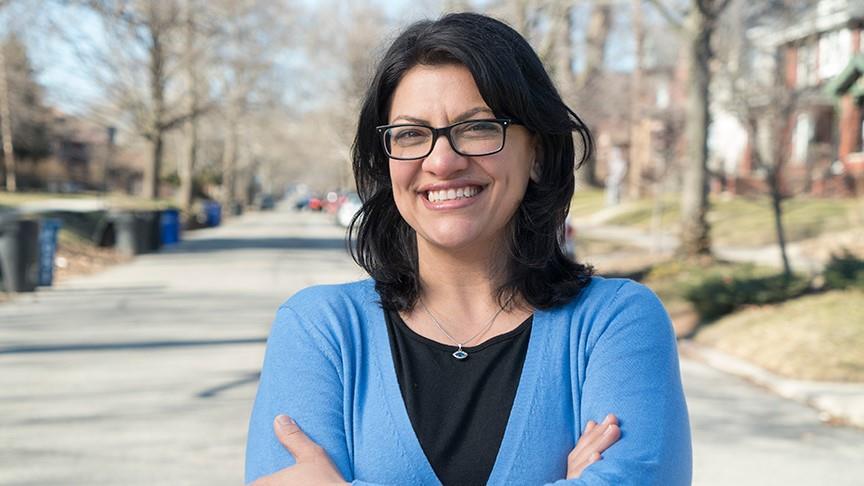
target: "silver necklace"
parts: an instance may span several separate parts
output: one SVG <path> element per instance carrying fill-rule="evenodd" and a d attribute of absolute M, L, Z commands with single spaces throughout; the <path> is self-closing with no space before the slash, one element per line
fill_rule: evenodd
<path fill-rule="evenodd" d="M 458 348 L 452 355 L 455 358 L 462 361 L 468 357 L 468 353 L 463 350 L 463 346 L 468 344 L 478 337 L 482 335 L 490 329 L 498 316 L 513 298 L 511 297 L 504 306 L 500 307 L 489 320 L 486 326 L 479 332 L 467 340 L 460 343 L 444 328 L 428 308 L 422 298 L 419 299 L 421 305 L 425 311 L 430 317 L 436 325 Z"/>

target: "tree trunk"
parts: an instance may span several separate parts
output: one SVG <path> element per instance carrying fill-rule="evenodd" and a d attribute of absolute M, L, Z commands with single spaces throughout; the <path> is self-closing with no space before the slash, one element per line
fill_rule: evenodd
<path fill-rule="evenodd" d="M 150 15 L 152 16 L 150 29 L 151 43 L 149 50 L 150 59 L 150 79 L 151 95 L 153 103 L 153 110 L 149 137 L 152 144 L 152 157 L 148 170 L 145 171 L 144 192 L 145 197 L 154 199 L 159 197 L 160 175 L 163 156 L 163 149 L 165 129 L 165 90 L 166 79 L 165 66 L 165 56 L 161 28 L 157 20 L 158 16 L 156 5 L 151 5 Z"/>
<path fill-rule="evenodd" d="M 781 255 L 784 275 L 788 283 L 792 276 L 792 271 L 787 252 L 785 229 L 783 225 L 783 217 L 782 202 L 783 198 L 782 183 L 783 169 L 791 154 L 793 128 L 795 123 L 793 115 L 794 108 L 797 104 L 797 97 L 787 92 L 777 98 L 774 104 L 775 115 L 771 124 L 773 144 L 773 163 L 769 169 L 768 174 L 777 242 Z"/>
<path fill-rule="evenodd" d="M 554 60 L 554 77 L 559 91 L 561 95 L 565 100 L 573 94 L 574 83 L 573 68 L 573 54 L 572 33 L 573 29 L 572 14 L 572 6 L 562 6 L 560 18 L 553 19 L 556 31 L 555 33 Z"/>
<path fill-rule="evenodd" d="M 193 198 L 193 180 L 198 150 L 198 124 L 197 117 L 190 120 L 187 138 L 187 156 L 181 159 L 181 164 L 179 172 L 180 181 L 179 204 L 185 213 L 191 209 Z"/>
<path fill-rule="evenodd" d="M 639 136 L 640 121 L 643 117 L 642 112 L 644 61 L 644 45 L 645 33 L 643 19 L 642 0 L 631 0 L 631 21 L 635 45 L 635 64 L 632 76 L 630 96 L 628 165 L 627 184 L 626 194 L 632 198 L 639 198 L 642 194 L 642 184 L 640 171 L 636 166 L 636 161 L 644 154 L 640 153 L 641 148 L 637 140 Z M 659 194 L 655 193 L 653 197 L 657 198 Z"/>
<path fill-rule="evenodd" d="M 691 35 L 689 50 L 689 95 L 687 111 L 688 158 L 683 182 L 681 208 L 682 214 L 679 254 L 685 257 L 693 257 L 711 254 L 710 228 L 706 219 L 709 204 L 708 197 L 709 186 L 707 161 L 708 157 L 707 136 L 710 123 L 709 110 L 710 62 L 712 54 L 710 44 L 714 21 L 701 9 L 696 5 L 692 5 L 687 25 Z"/>
<path fill-rule="evenodd" d="M 592 8 L 586 38 L 585 66 L 582 73 L 575 82 L 576 90 L 582 92 L 590 91 L 603 72 L 605 63 L 605 50 L 612 21 L 612 6 L 605 4 L 595 4 Z M 577 173 L 577 184 L 582 187 L 598 187 L 602 185 L 596 177 L 596 160 L 594 156 L 585 161 Z M 571 6 L 567 10 L 567 41 L 568 51 L 573 51 L 570 42 L 570 33 L 572 26 L 570 19 Z"/>
<path fill-rule="evenodd" d="M 145 196 L 151 199 L 157 199 L 159 196 L 159 176 L 161 161 L 164 154 L 164 141 L 162 132 L 157 132 L 151 142 L 152 146 L 152 153 L 151 151 L 152 161 L 151 167 L 148 173 L 149 177 L 147 181 L 148 184 L 145 188 Z"/>
<path fill-rule="evenodd" d="M 792 271 L 787 253 L 785 233 L 783 223 L 782 202 L 782 198 L 779 175 L 779 166 L 776 166 L 769 171 L 769 180 L 773 214 L 777 239 L 782 261 L 784 276 L 787 280 L 791 279 Z"/>
<path fill-rule="evenodd" d="M 197 70 L 198 65 L 194 56 L 195 42 L 194 7 L 191 0 L 186 1 L 186 52 L 188 57 L 187 74 L 189 86 L 188 110 L 190 114 L 187 138 L 187 158 L 181 158 L 181 164 L 178 173 L 180 179 L 179 204 L 183 211 L 188 214 L 192 206 L 194 169 L 197 163 L 198 151 L 198 115 L 200 100 L 200 83 Z"/>
<path fill-rule="evenodd" d="M 234 109 L 229 107 L 229 112 L 226 133 L 223 147 L 222 162 L 222 197 L 223 207 L 225 211 L 230 211 L 231 206 L 236 197 L 236 170 L 238 150 L 238 129 L 235 116 L 233 113 Z"/>
<path fill-rule="evenodd" d="M 2 137 L 2 148 L 4 156 L 5 176 L 5 187 L 8 192 L 16 192 L 17 188 L 16 165 L 13 140 L 12 136 L 11 115 L 7 75 L 4 49 L 4 45 L 0 45 L 0 137 Z"/>

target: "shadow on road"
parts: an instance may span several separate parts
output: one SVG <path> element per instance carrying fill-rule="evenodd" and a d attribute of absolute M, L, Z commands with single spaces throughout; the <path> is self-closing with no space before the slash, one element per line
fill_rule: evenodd
<path fill-rule="evenodd" d="M 223 392 L 239 386 L 255 383 L 260 379 L 260 372 L 253 372 L 247 374 L 240 378 L 215 387 L 212 387 L 197 393 L 196 398 L 212 398 Z"/>
<path fill-rule="evenodd" d="M 266 343 L 266 337 L 220 339 L 212 340 L 185 340 L 105 343 L 87 343 L 52 345 L 22 346 L 0 347 L 0 355 L 69 352 L 100 351 L 133 350 L 147 350 L 159 348 L 173 348 L 214 346 L 246 344 L 261 344 Z"/>
<path fill-rule="evenodd" d="M 166 253 L 197 253 L 232 250 L 259 249 L 288 250 L 302 249 L 321 250 L 343 250 L 347 248 L 345 239 L 339 238 L 291 238 L 215 238 L 188 240 L 175 247 L 165 250 Z"/>

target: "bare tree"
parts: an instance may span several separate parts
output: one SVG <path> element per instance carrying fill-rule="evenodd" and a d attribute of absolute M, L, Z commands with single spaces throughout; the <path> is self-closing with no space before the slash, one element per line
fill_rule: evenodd
<path fill-rule="evenodd" d="M 0 136 L 4 160 L 5 183 L 6 191 L 15 192 L 21 184 L 18 164 L 28 160 L 35 164 L 50 153 L 50 146 L 48 122 L 48 110 L 43 103 L 42 88 L 36 80 L 36 74 L 30 62 L 26 46 L 16 33 L 10 33 L 0 44 Z"/>
<path fill-rule="evenodd" d="M 758 29 L 748 32 L 748 28 L 757 27 L 759 22 L 768 19 L 783 24 L 794 23 L 794 16 L 806 2 L 802 0 L 774 0 L 769 2 L 752 4 L 741 1 L 734 3 L 733 16 L 728 21 L 724 41 L 724 48 L 718 49 L 719 78 L 728 94 L 724 104 L 738 119 L 745 128 L 750 142 L 750 156 L 754 167 L 764 175 L 767 190 L 771 203 L 775 232 L 783 270 L 787 280 L 792 276 L 792 270 L 788 256 L 783 218 L 783 201 L 787 198 L 782 177 L 786 165 L 791 158 L 794 115 L 798 100 L 798 93 L 784 82 L 782 63 L 773 44 L 764 44 L 754 37 Z"/>
<path fill-rule="evenodd" d="M 7 69 L 5 57 L 4 48 L 0 45 L 0 137 L 2 137 L 2 148 L 4 156 L 5 178 L 5 187 L 8 192 L 15 192 L 17 189 L 16 166 L 11 124 L 11 115 L 7 77 Z"/>
<path fill-rule="evenodd" d="M 114 118 L 120 125 L 127 121 L 135 133 L 149 142 L 150 155 L 144 176 L 144 195 L 153 198 L 158 197 L 167 134 L 184 126 L 188 119 L 207 109 L 199 106 L 199 112 L 187 112 L 187 105 L 178 101 L 182 98 L 175 86 L 181 77 L 184 58 L 183 40 L 186 29 L 186 16 L 179 0 L 153 2 L 141 0 L 88 0 L 84 4 L 101 17 L 105 33 L 109 43 L 88 59 L 92 72 L 105 91 L 111 111 L 105 118 Z M 114 43 L 125 46 L 121 49 L 114 49 Z"/>
<path fill-rule="evenodd" d="M 187 112 L 193 115 L 187 120 L 186 135 L 186 156 L 179 158 L 178 174 L 180 181 L 180 187 L 178 201 L 182 209 L 188 213 L 191 207 L 193 198 L 193 179 L 199 156 L 199 132 L 201 108 L 205 101 L 201 98 L 205 97 L 206 87 L 202 81 L 202 53 L 199 45 L 201 36 L 197 13 L 201 7 L 200 3 L 195 0 L 186 0 L 184 6 L 185 25 L 184 52 L 186 59 L 186 72 L 188 88 L 187 97 Z"/>
<path fill-rule="evenodd" d="M 255 113 L 268 111 L 268 107 L 282 104 L 278 101 L 282 95 L 282 82 L 277 70 L 276 59 L 281 51 L 287 50 L 292 28 L 281 20 L 292 16 L 283 5 L 263 0 L 249 0 L 241 2 L 224 0 L 210 3 L 218 8 L 221 23 L 222 35 L 216 52 L 217 74 L 217 95 L 222 101 L 219 108 L 223 130 L 222 161 L 222 200 L 227 207 L 249 199 L 248 189 L 257 159 L 255 138 L 252 127 L 256 124 L 252 118 Z"/>
<path fill-rule="evenodd" d="M 648 0 L 669 22 L 687 42 L 688 64 L 688 94 L 687 125 L 688 157 L 683 180 L 681 207 L 681 231 L 678 253 L 686 257 L 711 254 L 710 226 L 706 218 L 709 207 L 708 134 L 710 123 L 710 111 L 711 62 L 714 56 L 712 48 L 712 37 L 721 15 L 731 0 L 689 0 L 689 7 L 686 16 L 674 13 L 673 7 L 661 0 Z"/>
<path fill-rule="evenodd" d="M 563 0 L 508 0 L 488 7 L 490 13 L 505 18 L 533 44 L 565 100 L 571 104 L 578 99 L 590 116 L 598 107 L 591 104 L 605 72 L 606 58 L 605 54 L 614 15 L 614 2 L 609 0 L 584 0 L 580 5 L 590 7 L 590 15 L 584 32 L 585 46 L 581 56 L 583 60 L 581 70 L 577 71 L 577 50 L 574 44 L 574 38 L 579 28 L 574 20 L 579 2 Z M 601 186 L 596 177 L 595 161 L 593 157 L 584 163 L 577 174 L 581 185 L 587 187 Z"/>

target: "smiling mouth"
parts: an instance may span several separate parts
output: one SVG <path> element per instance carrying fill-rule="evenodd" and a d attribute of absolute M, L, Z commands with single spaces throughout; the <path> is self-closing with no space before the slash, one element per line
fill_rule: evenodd
<path fill-rule="evenodd" d="M 484 189 L 479 186 L 467 186 L 465 187 L 453 188 L 435 191 L 427 191 L 425 195 L 428 201 L 435 203 L 453 200 L 465 199 L 474 197 Z"/>

